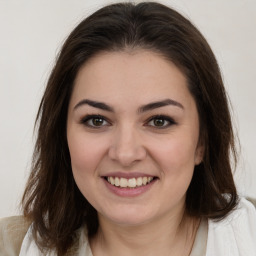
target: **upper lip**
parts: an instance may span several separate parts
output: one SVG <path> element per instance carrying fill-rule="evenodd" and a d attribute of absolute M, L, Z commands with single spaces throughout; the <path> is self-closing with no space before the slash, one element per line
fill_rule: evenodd
<path fill-rule="evenodd" d="M 104 177 L 114 177 L 130 179 L 130 178 L 147 177 L 156 177 L 155 175 L 143 173 L 137 172 L 111 172 L 113 173 L 108 173 L 104 175 L 101 176 Z"/>

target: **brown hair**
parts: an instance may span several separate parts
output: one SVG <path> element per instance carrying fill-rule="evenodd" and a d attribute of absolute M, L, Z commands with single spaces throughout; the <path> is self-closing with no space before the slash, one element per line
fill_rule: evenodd
<path fill-rule="evenodd" d="M 188 87 L 196 102 L 199 114 L 200 124 L 200 140 L 205 146 L 205 150 L 203 162 L 195 168 L 194 175 L 188 190 L 186 200 L 186 211 L 192 216 L 216 219 L 223 218 L 237 205 L 237 194 L 232 175 L 230 160 L 230 153 L 236 161 L 236 154 L 231 120 L 227 98 L 219 68 L 213 53 L 203 36 L 187 19 L 172 9 L 158 3 L 148 2 L 139 4 L 125 3 L 109 5 L 99 10 L 81 22 L 68 37 L 61 50 L 51 74 L 37 114 L 38 135 L 34 151 L 32 169 L 23 197 L 24 215 L 32 220 L 34 236 L 40 248 L 55 248 L 60 256 L 65 254 L 72 244 L 75 231 L 84 224 L 87 225 L 89 237 L 96 233 L 98 227 L 97 212 L 87 201 L 80 192 L 73 178 L 66 135 L 67 110 L 75 78 L 81 66 L 93 56 L 103 51 L 120 51 L 128 49 L 146 49 L 157 52 L 178 66 L 187 78 Z"/>

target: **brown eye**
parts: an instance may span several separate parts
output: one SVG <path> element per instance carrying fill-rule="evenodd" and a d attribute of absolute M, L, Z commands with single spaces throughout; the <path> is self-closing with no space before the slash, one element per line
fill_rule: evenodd
<path fill-rule="evenodd" d="M 174 120 L 171 118 L 167 116 L 163 116 L 159 115 L 161 116 L 155 116 L 150 119 L 147 124 L 147 125 L 152 127 L 161 129 L 162 127 L 162 129 L 167 128 L 172 125 L 175 124 Z"/>
<path fill-rule="evenodd" d="M 89 127 L 94 128 L 101 128 L 101 127 L 110 125 L 110 124 L 103 116 L 97 115 L 89 115 L 87 116 L 81 120 L 81 123 Z"/>
<path fill-rule="evenodd" d="M 92 117 L 91 122 L 93 125 L 94 126 L 102 126 L 104 124 L 104 120 L 101 118 L 93 118 Z"/>
<path fill-rule="evenodd" d="M 153 122 L 154 126 L 159 126 L 157 127 L 161 126 L 161 127 L 166 125 L 166 120 L 162 119 L 154 119 Z"/>

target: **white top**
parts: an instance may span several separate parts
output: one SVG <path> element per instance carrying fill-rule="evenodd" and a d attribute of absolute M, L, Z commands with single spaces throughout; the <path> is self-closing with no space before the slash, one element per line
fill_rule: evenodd
<path fill-rule="evenodd" d="M 194 245 L 190 256 L 256 256 L 256 211 L 253 205 L 245 199 L 242 198 L 239 203 L 237 208 L 234 211 L 221 221 L 215 222 L 211 220 L 207 221 L 202 221 L 198 230 Z M 31 227 L 30 227 L 23 241 L 19 256 L 42 256 L 42 255 L 35 244 L 31 234 Z M 78 256 L 93 256 L 85 232 L 81 228 L 80 233 Z M 55 256 L 57 255 L 53 252 L 43 256 Z"/>
<path fill-rule="evenodd" d="M 208 236 L 206 256 L 256 256 L 256 211 L 253 205 L 245 199 L 241 199 L 241 200 L 236 210 L 231 213 L 228 217 L 219 222 L 209 221 L 208 228 Z"/>

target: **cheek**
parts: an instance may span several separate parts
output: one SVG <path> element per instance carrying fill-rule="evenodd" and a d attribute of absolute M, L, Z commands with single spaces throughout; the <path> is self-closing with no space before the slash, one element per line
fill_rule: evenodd
<path fill-rule="evenodd" d="M 178 204 L 178 203 L 185 195 L 193 176 L 194 170 L 194 160 L 195 148 L 193 143 L 189 144 L 184 140 L 173 140 L 161 146 L 159 144 L 159 150 L 155 151 L 155 159 L 158 164 L 161 171 L 160 180 L 162 177 L 164 195 L 168 195 L 168 199 L 174 204 Z"/>
<path fill-rule="evenodd" d="M 168 174 L 169 175 L 186 175 L 186 174 L 190 175 L 193 173 L 195 162 L 195 157 L 196 145 L 197 141 L 192 139 L 185 136 L 176 137 L 159 144 L 153 148 L 158 149 L 152 152 L 156 161 L 160 166 L 162 170 L 164 175 Z"/>
<path fill-rule="evenodd" d="M 100 140 L 96 138 L 92 138 L 83 134 L 78 133 L 73 136 L 69 138 L 68 139 L 68 144 L 70 153 L 72 168 L 74 175 L 77 174 L 82 176 L 85 175 L 96 172 L 98 166 L 103 156 L 104 156 L 105 150 L 104 144 Z"/>
<path fill-rule="evenodd" d="M 93 203 L 95 194 L 95 187 L 97 187 L 98 177 L 99 175 L 97 166 L 98 167 L 104 155 L 105 150 L 102 143 L 98 139 L 92 138 L 89 136 L 85 136 L 84 133 L 79 134 L 78 132 L 72 134 L 72 136 L 68 137 L 68 144 L 70 153 L 72 170 L 75 181 L 79 189 L 83 195 L 89 202 Z"/>

